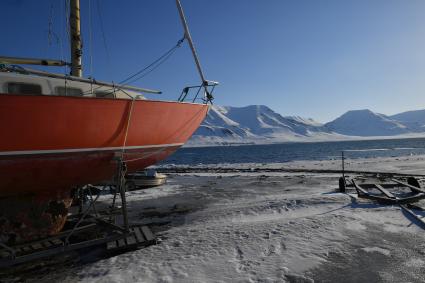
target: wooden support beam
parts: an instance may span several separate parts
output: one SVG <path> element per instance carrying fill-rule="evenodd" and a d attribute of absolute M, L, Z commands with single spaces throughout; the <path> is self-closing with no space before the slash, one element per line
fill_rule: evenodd
<path fill-rule="evenodd" d="M 400 205 L 400 207 L 408 213 L 419 221 L 424 225 L 425 225 L 425 217 L 417 214 L 415 213 L 410 209 L 406 206 L 404 205 Z"/>
<path fill-rule="evenodd" d="M 387 190 L 380 185 L 378 184 L 374 184 L 376 188 L 380 191 L 385 195 L 390 198 L 397 199 L 397 197 L 395 196 Z"/>
<path fill-rule="evenodd" d="M 147 226 L 142 226 L 141 229 L 144 235 L 147 240 L 147 241 L 151 241 L 155 239 L 155 237 L 151 231 Z"/>
<path fill-rule="evenodd" d="M 422 189 L 412 185 L 406 183 L 398 180 L 397 179 L 393 179 L 391 180 L 401 185 L 405 186 L 409 188 L 413 191 L 419 193 L 425 193 L 425 190 Z"/>

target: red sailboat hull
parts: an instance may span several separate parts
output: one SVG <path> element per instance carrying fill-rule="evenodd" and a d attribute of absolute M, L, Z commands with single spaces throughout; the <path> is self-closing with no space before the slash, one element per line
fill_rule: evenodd
<path fill-rule="evenodd" d="M 116 172 L 117 164 L 115 157 L 122 154 L 130 172 L 142 169 L 156 163 L 170 155 L 187 141 L 206 116 L 208 109 L 208 105 L 200 104 L 139 100 L 54 96 L 0 95 L 0 203 L 0 216 L 10 211 L 4 204 L 11 199 L 21 199 L 25 202 L 47 204 L 46 199 L 56 202 L 67 198 L 71 189 L 77 186 L 111 180 Z M 24 203 L 23 207 L 30 207 Z M 56 220 L 62 223 L 63 219 Z"/>
<path fill-rule="evenodd" d="M 113 158 L 116 152 L 121 153 L 125 141 L 124 160 L 128 160 L 129 171 L 140 170 L 165 158 L 186 142 L 204 119 L 208 109 L 208 105 L 144 100 L 131 100 L 46 96 L 0 95 L 0 127 L 2 134 L 0 141 L 0 196 L 15 195 L 23 193 L 49 191 L 64 187 L 88 184 L 110 179 L 116 171 L 116 162 Z"/>

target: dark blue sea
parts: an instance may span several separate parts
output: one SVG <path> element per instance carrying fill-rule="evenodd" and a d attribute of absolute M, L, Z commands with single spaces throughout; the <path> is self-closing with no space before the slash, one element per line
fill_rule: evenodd
<path fill-rule="evenodd" d="M 267 163 L 286 162 L 298 160 L 319 160 L 340 159 L 342 150 L 346 158 L 392 157 L 425 154 L 425 138 L 412 138 L 410 139 L 374 140 L 360 141 L 317 142 L 313 143 L 288 143 L 265 145 L 222 146 L 218 147 L 186 148 L 181 148 L 173 155 L 166 160 L 161 164 L 206 164 L 229 163 Z"/>

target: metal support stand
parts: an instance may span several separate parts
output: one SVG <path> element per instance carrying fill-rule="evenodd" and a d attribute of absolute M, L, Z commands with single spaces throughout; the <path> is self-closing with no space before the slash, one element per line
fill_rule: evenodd
<path fill-rule="evenodd" d="M 342 171 L 342 177 L 339 178 L 339 190 L 341 193 L 345 193 L 347 185 L 345 175 L 345 165 L 344 161 L 345 161 L 344 155 L 344 151 L 341 151 L 341 155 Z"/>
<path fill-rule="evenodd" d="M 117 163 L 117 173 L 114 180 L 116 186 L 115 193 L 109 216 L 99 217 L 95 205 L 100 196 L 100 192 L 94 199 L 90 185 L 80 188 L 77 193 L 80 199 L 80 205 L 79 209 L 80 213 L 69 216 L 67 222 L 68 229 L 54 236 L 22 244 L 15 244 L 10 246 L 5 243 L 0 243 L 0 268 L 4 268 L 28 262 L 90 247 L 103 249 L 105 255 L 109 255 L 119 253 L 138 248 L 156 244 L 156 240 L 155 236 L 148 226 L 138 225 L 130 225 L 129 223 L 127 210 L 125 176 L 127 171 L 127 166 L 121 156 L 115 159 Z M 121 198 L 121 213 L 123 218 L 123 222 L 121 226 L 115 224 L 112 217 L 118 191 Z M 87 190 L 89 204 L 86 205 L 82 204 L 86 193 L 82 190 Z"/>
<path fill-rule="evenodd" d="M 117 195 L 117 191 L 118 190 L 114 189 L 114 193 L 112 203 L 110 207 L 109 220 L 111 223 L 115 223 L 115 218 L 113 214 L 114 208 L 115 210 L 115 206 Z"/>
<path fill-rule="evenodd" d="M 65 245 L 69 245 L 69 239 L 73 234 L 79 226 L 85 219 L 93 205 L 95 204 L 93 203 L 98 200 L 99 194 L 94 201 L 94 202 L 90 203 L 89 207 L 86 210 L 79 220 L 75 225 L 71 231 L 65 239 Z"/>
<path fill-rule="evenodd" d="M 129 231 L 129 227 L 127 210 L 127 206 L 125 192 L 126 191 L 125 184 L 125 175 L 127 170 L 127 166 L 125 162 L 120 159 L 118 163 L 117 180 L 117 188 L 119 191 L 121 199 L 122 209 L 122 213 L 123 217 L 124 227 L 126 231 Z"/>
<path fill-rule="evenodd" d="M 84 201 L 84 193 L 82 187 L 79 187 L 77 191 L 79 201 L 78 206 L 79 204 L 79 208 L 78 212 L 80 215 L 83 211 Z"/>

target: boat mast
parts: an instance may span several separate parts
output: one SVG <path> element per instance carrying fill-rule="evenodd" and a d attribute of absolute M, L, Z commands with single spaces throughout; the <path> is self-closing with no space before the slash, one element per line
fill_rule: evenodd
<path fill-rule="evenodd" d="M 82 48 L 80 24 L 80 0 L 70 0 L 70 28 L 71 58 L 71 76 L 82 77 Z"/>
<path fill-rule="evenodd" d="M 204 96 L 207 97 L 209 96 L 208 87 L 208 81 L 206 80 L 202 70 L 200 62 L 195 48 L 191 37 L 189 29 L 183 10 L 180 0 L 176 0 L 176 3 L 179 13 L 185 32 L 184 36 L 188 41 L 190 47 L 197 67 L 198 72 L 201 78 L 203 87 L 205 91 Z"/>

